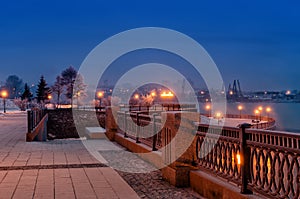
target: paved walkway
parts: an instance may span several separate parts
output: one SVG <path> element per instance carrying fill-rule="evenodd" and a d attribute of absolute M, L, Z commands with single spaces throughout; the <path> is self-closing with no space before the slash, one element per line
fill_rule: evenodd
<path fill-rule="evenodd" d="M 80 140 L 59 140 L 48 142 L 25 142 L 26 124 L 26 114 L 9 114 L 0 117 L 0 198 L 20 198 L 24 199 L 31 198 L 122 198 L 139 198 L 135 191 L 121 178 L 117 172 L 98 161 L 92 156 L 87 151 Z"/>
<path fill-rule="evenodd" d="M 67 140 L 57 140 L 46 142 L 25 142 L 26 124 L 26 114 L 8 114 L 0 117 L 0 198 L 67 198 L 124 198 L 124 199 L 137 198 L 202 198 L 189 188 L 181 189 L 175 187 L 162 180 L 161 174 L 158 170 L 148 173 L 130 173 L 119 171 L 117 172 L 111 168 L 105 165 L 111 156 L 112 145 L 104 141 L 99 146 L 99 141 L 91 140 L 82 141 L 69 139 Z M 123 161 L 126 157 L 122 155 L 126 151 L 114 145 L 117 159 L 112 162 L 117 164 Z M 134 165 L 138 164 L 141 169 L 148 168 L 152 166 L 140 159 L 131 158 Z M 100 155 L 97 160 L 89 153 L 84 145 L 90 148 L 94 152 L 100 151 L 104 158 Z"/>

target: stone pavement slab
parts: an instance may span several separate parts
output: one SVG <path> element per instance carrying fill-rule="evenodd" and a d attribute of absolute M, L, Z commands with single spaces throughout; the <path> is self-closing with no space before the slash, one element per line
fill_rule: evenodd
<path fill-rule="evenodd" d="M 125 151 L 119 147 L 110 143 L 106 140 L 84 140 L 86 141 L 72 139 L 60 140 L 56 140 L 45 142 L 25 142 L 25 135 L 27 130 L 26 123 L 26 114 L 3 115 L 0 120 L 0 198 L 38 198 L 60 198 L 64 199 L 71 198 L 106 198 L 110 199 L 119 198 L 125 199 L 146 198 L 202 198 L 190 189 L 179 189 L 161 180 L 160 171 L 154 171 L 150 173 L 143 173 L 139 174 L 116 171 L 104 164 L 110 162 L 118 165 L 124 158 Z M 131 163 L 139 165 L 142 170 L 153 166 L 136 157 L 132 159 Z M 112 154 L 116 154 L 117 160 L 110 160 L 109 158 Z"/>
<path fill-rule="evenodd" d="M 57 140 L 46 142 L 25 142 L 26 126 L 26 114 L 17 114 L 13 115 L 5 115 L 0 118 L 0 191 L 0 199 L 3 198 L 62 198 L 62 199 L 71 198 L 139 198 L 133 189 L 111 168 L 105 166 L 90 154 L 80 140 Z"/>

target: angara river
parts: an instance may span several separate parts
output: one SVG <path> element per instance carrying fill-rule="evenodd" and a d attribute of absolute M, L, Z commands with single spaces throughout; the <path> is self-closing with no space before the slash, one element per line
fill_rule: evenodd
<path fill-rule="evenodd" d="M 271 117 L 275 119 L 276 121 L 276 130 L 280 130 L 294 132 L 299 132 L 300 134 L 300 103 L 228 103 L 227 108 L 227 113 L 239 114 L 237 107 L 240 105 L 244 106 L 243 107 L 242 114 L 249 114 L 254 115 L 254 110 L 258 108 L 256 107 L 262 106 L 263 110 L 262 115 L 267 116 L 266 109 L 266 107 L 270 107 L 272 110 L 269 115 Z"/>

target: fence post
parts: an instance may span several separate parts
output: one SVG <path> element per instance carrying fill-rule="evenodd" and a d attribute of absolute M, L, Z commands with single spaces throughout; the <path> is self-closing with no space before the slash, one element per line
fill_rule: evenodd
<path fill-rule="evenodd" d="M 156 125 L 156 120 L 155 122 L 157 114 L 158 113 L 154 113 L 153 116 L 153 136 L 152 147 L 152 151 L 157 151 L 156 144 L 157 140 Z"/>
<path fill-rule="evenodd" d="M 125 111 L 124 114 L 124 129 L 125 127 L 124 133 L 124 137 L 127 138 L 128 137 L 127 134 L 127 113 L 128 111 Z M 131 112 L 129 112 L 129 113 L 130 113 Z"/>
<path fill-rule="evenodd" d="M 139 112 L 137 112 L 136 115 L 137 126 L 136 129 L 136 143 L 140 143 L 139 139 L 140 129 L 140 125 Z"/>
<path fill-rule="evenodd" d="M 250 151 L 246 144 L 246 129 L 251 127 L 253 125 L 246 123 L 240 125 L 240 147 L 241 153 L 240 151 L 241 167 L 241 178 L 242 182 L 241 187 L 241 193 L 244 194 L 253 194 L 253 192 L 247 188 L 248 182 L 250 175 Z"/>
<path fill-rule="evenodd" d="M 30 133 L 31 131 L 31 124 L 32 126 L 31 122 L 32 124 L 31 119 L 31 112 L 29 109 L 27 112 L 27 130 L 28 128 L 27 132 Z"/>

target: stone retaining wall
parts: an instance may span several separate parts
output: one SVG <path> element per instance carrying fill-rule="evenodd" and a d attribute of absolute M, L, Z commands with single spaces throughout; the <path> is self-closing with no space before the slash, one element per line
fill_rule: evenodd
<path fill-rule="evenodd" d="M 96 113 L 98 121 L 96 121 L 92 119 L 95 113 L 94 111 L 77 110 L 67 109 L 55 109 L 53 110 L 48 110 L 48 121 L 47 125 L 48 135 L 48 139 L 56 139 L 73 138 L 77 138 L 85 136 L 85 127 L 91 127 L 98 126 L 100 123 L 100 126 L 105 127 L 105 115 L 99 112 Z M 76 121 L 80 124 L 77 125 L 78 129 L 76 129 L 73 116 L 72 111 L 76 111 L 77 115 Z"/>

